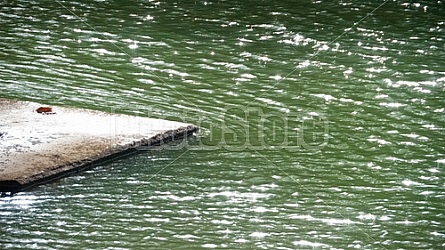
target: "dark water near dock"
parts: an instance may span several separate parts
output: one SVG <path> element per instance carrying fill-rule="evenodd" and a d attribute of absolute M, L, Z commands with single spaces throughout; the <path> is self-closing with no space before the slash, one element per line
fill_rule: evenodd
<path fill-rule="evenodd" d="M 202 135 L 185 146 L 177 146 L 174 150 L 148 151 L 14 196 L 0 198 L 0 249 L 140 249 L 215 248 L 240 249 L 445 249 L 445 8 L 443 1 L 160 1 L 8 1 L 0 2 L 0 97 L 169 119 L 197 124 L 203 128 Z"/>

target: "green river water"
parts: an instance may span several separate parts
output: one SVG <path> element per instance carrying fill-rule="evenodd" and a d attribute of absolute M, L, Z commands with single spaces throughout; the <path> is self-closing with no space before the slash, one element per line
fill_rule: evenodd
<path fill-rule="evenodd" d="M 202 127 L 200 134 L 185 144 L 173 145 L 165 150 L 147 151 L 8 197 L 0 198 L 0 249 L 355 249 L 445 249 L 445 1 L 356 1 L 352 0 L 214 1 L 71 1 L 49 1 L 2 0 L 0 6 L 0 97 L 188 122 Z"/>

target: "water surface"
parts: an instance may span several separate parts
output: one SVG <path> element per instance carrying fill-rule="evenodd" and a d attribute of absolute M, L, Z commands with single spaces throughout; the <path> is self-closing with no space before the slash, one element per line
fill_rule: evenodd
<path fill-rule="evenodd" d="M 158 249 L 162 248 L 293 249 L 441 249 L 445 247 L 444 165 L 445 83 L 445 4 L 441 1 L 352 1 L 192 1 L 3 1 L 0 5 L 0 96 L 43 103 L 162 118 L 194 123 L 202 127 L 202 134 L 187 143 L 168 150 L 148 151 L 9 197 L 0 198 L 0 249 Z"/>

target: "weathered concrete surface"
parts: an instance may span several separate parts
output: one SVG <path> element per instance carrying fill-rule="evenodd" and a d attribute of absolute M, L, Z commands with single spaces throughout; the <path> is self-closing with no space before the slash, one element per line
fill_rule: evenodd
<path fill-rule="evenodd" d="M 0 192 L 17 192 L 38 184 L 54 179 L 89 166 L 137 151 L 136 148 L 140 146 L 149 146 L 189 136 L 198 130 L 196 126 L 177 122 L 148 118 L 106 113 L 82 109 L 52 107 L 53 114 L 40 114 L 35 111 L 38 107 L 47 106 L 38 103 L 18 101 L 0 98 L 0 155 Z"/>

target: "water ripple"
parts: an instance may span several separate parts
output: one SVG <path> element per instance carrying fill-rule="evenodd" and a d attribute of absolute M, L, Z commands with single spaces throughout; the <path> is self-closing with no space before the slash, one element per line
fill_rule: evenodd
<path fill-rule="evenodd" d="M 440 248 L 443 240 L 443 204 L 444 120 L 443 22 L 440 4 L 424 1 L 416 3 L 388 3 L 359 23 L 355 23 L 377 6 L 370 1 L 357 4 L 347 1 L 337 4 L 317 1 L 302 3 L 299 9 L 290 2 L 265 3 L 259 2 L 149 2 L 127 5 L 117 2 L 52 2 L 6 1 L 0 4 L 0 76 L 1 96 L 56 104 L 177 120 L 195 123 L 203 127 L 203 133 L 188 148 L 142 153 L 14 196 L 0 198 L 0 223 L 6 233 L 0 242 L 6 248 L 28 249 L 117 248 L 128 249 L 163 248 L 282 248 Z M 304 145 L 316 145 L 327 133 L 330 142 L 321 149 L 277 147 L 286 139 L 306 140 Z M 249 144 L 265 147 L 249 151 Z M 323 118 L 329 128 L 318 126 Z"/>

